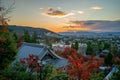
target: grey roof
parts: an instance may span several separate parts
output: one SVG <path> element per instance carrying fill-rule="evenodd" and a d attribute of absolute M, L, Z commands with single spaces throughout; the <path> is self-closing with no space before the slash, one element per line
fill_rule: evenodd
<path fill-rule="evenodd" d="M 105 49 L 106 50 L 102 50 L 103 53 L 109 53 L 109 50 Z"/>
<path fill-rule="evenodd" d="M 55 68 L 59 68 L 67 66 L 69 64 L 68 61 L 69 60 L 63 59 L 57 59 L 55 65 L 54 66 Z"/>
<path fill-rule="evenodd" d="M 17 61 L 18 60 L 22 58 L 26 58 L 31 54 L 33 54 L 39 56 L 43 56 L 44 52 L 46 51 L 45 46 L 36 44 L 28 43 L 23 43 L 23 44 L 19 49 L 17 57 Z"/>
<path fill-rule="evenodd" d="M 48 60 L 50 59 L 45 60 L 46 64 L 47 64 L 51 63 L 55 65 L 52 65 L 56 68 L 64 67 L 64 66 L 68 65 L 68 61 L 65 59 L 61 57 L 56 54 L 46 46 L 44 45 L 29 43 L 23 43 L 21 47 L 19 49 L 18 54 L 16 58 L 17 61 L 18 59 L 18 61 L 22 58 L 26 58 L 31 54 L 37 55 L 39 58 L 39 60 L 43 60 L 42 59 L 46 54 L 48 51 L 52 54 L 51 55 L 55 56 L 56 58 L 57 59 L 52 59 Z"/>
<path fill-rule="evenodd" d="M 112 76 L 113 74 L 118 72 L 119 70 L 117 66 L 114 66 L 107 76 L 106 75 L 105 80 L 109 80 Z"/>
<path fill-rule="evenodd" d="M 45 60 L 44 62 L 47 64 L 53 64 L 54 67 L 58 69 L 59 68 L 61 68 L 67 66 L 69 64 L 67 59 L 61 58 L 63 59 L 55 59 Z"/>

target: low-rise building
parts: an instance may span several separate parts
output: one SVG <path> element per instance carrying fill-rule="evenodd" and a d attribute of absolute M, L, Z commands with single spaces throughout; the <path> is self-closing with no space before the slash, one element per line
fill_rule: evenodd
<path fill-rule="evenodd" d="M 55 51 L 59 51 L 63 52 L 66 47 L 71 47 L 71 45 L 66 45 L 62 43 L 58 43 L 56 44 L 52 44 L 52 49 Z"/>
<path fill-rule="evenodd" d="M 19 49 L 18 53 L 16 57 L 16 60 L 13 62 L 17 61 L 21 61 L 19 60 L 23 58 L 28 58 L 28 56 L 32 54 L 38 56 L 39 60 L 44 62 L 46 64 L 51 64 L 52 63 L 55 68 L 60 68 L 64 67 L 68 65 L 68 61 L 65 59 L 61 57 L 56 54 L 50 49 L 45 45 L 36 44 L 30 43 L 23 43 L 21 47 Z"/>
<path fill-rule="evenodd" d="M 86 55 L 87 45 L 86 43 L 79 43 L 78 48 L 78 53 L 83 54 L 85 56 Z"/>

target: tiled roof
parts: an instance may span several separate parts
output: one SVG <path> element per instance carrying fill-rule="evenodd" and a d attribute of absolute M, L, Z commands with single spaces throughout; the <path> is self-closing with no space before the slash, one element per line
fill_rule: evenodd
<path fill-rule="evenodd" d="M 42 59 L 46 54 L 48 51 L 52 54 L 51 55 L 55 56 L 57 58 L 55 59 L 45 60 L 46 64 L 52 63 L 55 65 L 52 65 L 56 68 L 60 68 L 65 66 L 68 65 L 68 61 L 65 59 L 61 57 L 56 54 L 46 46 L 44 45 L 29 43 L 23 43 L 21 47 L 19 49 L 18 54 L 16 58 L 17 61 L 18 59 L 18 61 L 22 58 L 26 58 L 31 54 L 37 55 L 39 58 L 39 60 L 43 60 Z"/>
<path fill-rule="evenodd" d="M 46 50 L 47 50 L 45 46 L 36 44 L 28 43 L 23 43 L 23 44 L 19 49 L 17 57 L 17 61 L 18 60 L 22 58 L 27 58 L 30 54 L 34 54 L 35 55 L 40 56 L 40 59 L 42 57 Z"/>
<path fill-rule="evenodd" d="M 64 67 L 68 65 L 68 60 L 64 59 L 57 59 L 57 60 L 54 66 L 55 68 L 59 68 Z"/>
<path fill-rule="evenodd" d="M 55 59 L 45 60 L 46 65 L 47 64 L 52 64 L 55 68 L 59 69 L 57 68 L 61 68 L 67 66 L 69 64 L 68 61 L 68 60 L 61 58 L 63 59 Z"/>

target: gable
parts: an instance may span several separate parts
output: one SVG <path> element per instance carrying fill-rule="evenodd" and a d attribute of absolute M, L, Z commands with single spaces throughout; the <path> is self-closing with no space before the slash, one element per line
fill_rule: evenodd
<path fill-rule="evenodd" d="M 29 43 L 23 43 L 21 47 L 19 49 L 18 54 L 16 58 L 18 60 L 20 60 L 22 58 L 26 58 L 31 54 L 35 55 L 39 57 L 39 60 L 42 60 L 46 58 L 47 60 L 47 57 L 53 59 L 54 58 L 55 60 L 55 58 L 59 59 L 62 58 L 58 56 L 48 48 L 46 46 L 37 44 Z"/>
<path fill-rule="evenodd" d="M 42 60 L 53 59 L 60 59 L 58 58 L 54 55 L 48 50 L 47 51 L 47 52 L 42 59 Z"/>

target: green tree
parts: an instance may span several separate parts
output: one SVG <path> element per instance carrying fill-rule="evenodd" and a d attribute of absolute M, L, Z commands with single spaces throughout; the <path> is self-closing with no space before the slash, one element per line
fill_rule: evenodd
<path fill-rule="evenodd" d="M 111 80 L 120 80 L 120 65 L 118 68 L 118 72 L 114 73 L 110 79 Z"/>
<path fill-rule="evenodd" d="M 56 69 L 51 65 L 45 65 L 42 72 L 44 73 L 42 73 L 43 75 L 43 80 L 68 80 L 69 77 L 68 76 L 66 73 Z"/>
<path fill-rule="evenodd" d="M 79 45 L 77 40 L 75 43 L 75 49 L 78 50 Z"/>
<path fill-rule="evenodd" d="M 34 32 L 32 36 L 32 43 L 37 43 L 37 34 L 34 30 Z"/>
<path fill-rule="evenodd" d="M 75 49 L 73 48 L 75 48 L 73 42 L 71 45 L 71 48 Z"/>
<path fill-rule="evenodd" d="M 117 52 L 117 46 L 116 45 L 112 43 L 110 46 L 110 51 L 112 54 L 116 54 Z"/>
<path fill-rule="evenodd" d="M 21 59 L 21 64 L 22 62 L 25 66 L 26 64 L 29 69 L 30 74 L 31 73 L 37 72 L 40 74 L 38 75 L 40 80 L 56 80 L 52 78 L 56 78 L 54 77 L 59 76 L 63 78 L 60 80 L 64 80 L 65 77 L 66 79 L 67 74 L 62 72 L 63 71 L 59 71 L 59 70 L 54 68 L 52 65 L 53 64 L 46 64 L 44 65 L 39 63 L 38 65 L 38 56 L 32 55 L 33 54 L 29 55 L 29 57 L 25 59 Z"/>
<path fill-rule="evenodd" d="M 75 41 L 75 44 L 73 44 L 72 43 L 71 48 L 78 50 L 79 45 L 78 41 Z"/>
<path fill-rule="evenodd" d="M 113 64 L 112 57 L 113 59 L 113 55 L 110 53 L 108 53 L 105 57 L 104 61 L 105 65 L 110 66 Z"/>
<path fill-rule="evenodd" d="M 104 44 L 105 43 L 101 42 L 100 41 L 99 46 L 100 51 L 102 51 L 104 48 Z"/>
<path fill-rule="evenodd" d="M 90 78 L 89 80 L 104 80 L 104 79 L 105 75 L 104 77 L 104 72 L 95 73 L 97 72 L 95 72 Z"/>
<path fill-rule="evenodd" d="M 7 68 L 4 70 L 0 72 L 0 80 L 38 80 L 38 74 L 36 73 L 32 74 L 28 72 L 26 72 L 26 70 L 27 66 L 17 62 L 17 63 L 14 64 L 14 66 Z"/>
<path fill-rule="evenodd" d="M 13 33 L 9 32 L 8 33 L 0 32 L 0 62 L 1 60 L 0 66 L 0 70 L 4 69 L 4 68 L 8 67 L 15 58 L 15 56 L 17 52 L 17 45 L 15 40 L 15 36 L 14 38 Z"/>
<path fill-rule="evenodd" d="M 92 44 L 89 42 L 87 43 L 88 47 L 87 45 L 87 50 L 86 54 L 89 55 L 91 55 L 93 52 Z"/>
<path fill-rule="evenodd" d="M 110 49 L 110 45 L 111 47 L 110 43 L 112 42 L 105 42 L 104 45 L 104 49 Z"/>
<path fill-rule="evenodd" d="M 31 42 L 30 34 L 29 34 L 28 30 L 25 30 L 24 32 L 24 36 L 23 37 L 25 42 Z"/>

